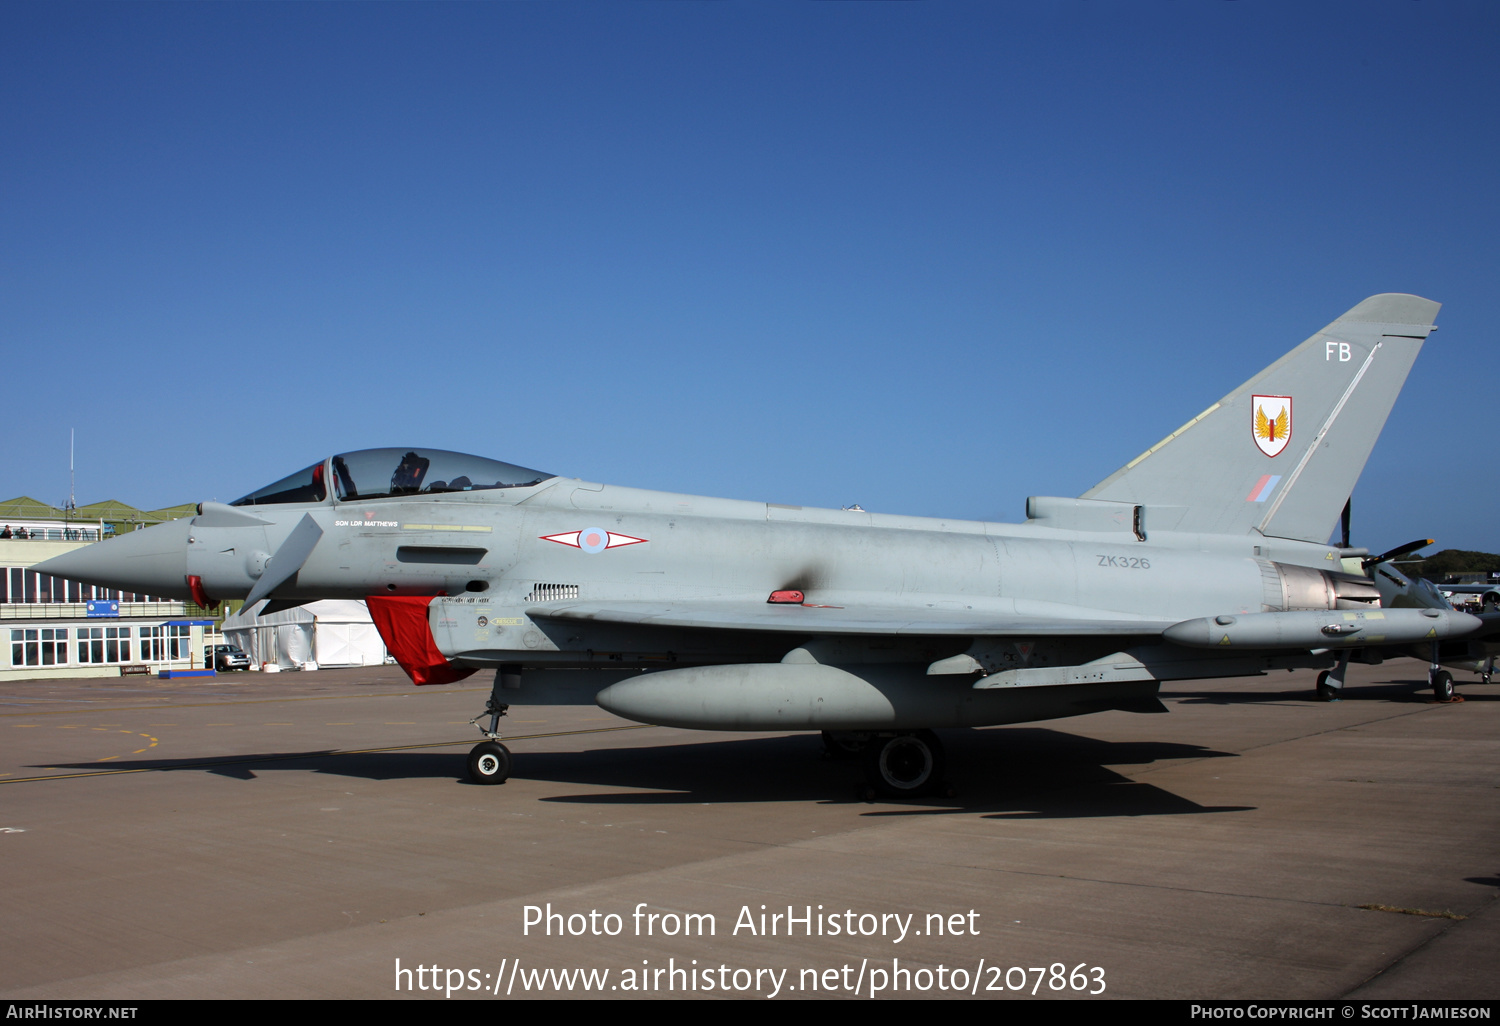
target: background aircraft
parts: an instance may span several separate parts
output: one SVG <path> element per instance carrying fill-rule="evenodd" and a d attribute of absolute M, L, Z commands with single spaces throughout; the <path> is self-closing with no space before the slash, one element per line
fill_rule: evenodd
<path fill-rule="evenodd" d="M 1440 680 L 1435 690 L 1442 694 L 1451 684 L 1451 674 L 1438 668 L 1438 664 L 1478 673 L 1486 686 L 1491 683 L 1500 644 L 1489 637 L 1500 627 L 1500 612 L 1490 600 L 1485 586 L 1469 586 L 1475 589 L 1467 593 L 1485 595 L 1484 630 L 1472 637 L 1426 646 L 1415 646 L 1407 653 L 1415 657 L 1429 660 L 1434 666 L 1430 674 L 1447 676 L 1449 683 L 1445 687 Z M 1386 608 L 1425 608 L 1445 610 L 1454 608 L 1443 592 L 1451 590 L 1451 586 L 1440 586 L 1421 578 L 1411 579 L 1395 565 L 1394 560 L 1433 543 L 1432 539 L 1422 539 L 1363 561 L 1364 569 L 1370 571 L 1381 596 L 1381 605 Z"/>
<path fill-rule="evenodd" d="M 1452 584 L 1444 583 L 1433 586 L 1446 595 L 1476 595 L 1481 596 L 1481 604 L 1484 610 L 1488 612 L 1500 610 L 1500 583 L 1492 582 L 1483 584 Z"/>
<path fill-rule="evenodd" d="M 830 751 L 864 757 L 870 787 L 889 794 L 917 794 L 943 781 L 943 751 L 931 728 L 1023 722 L 1110 709 L 1158 713 L 1161 681 L 1260 674 L 1275 669 L 1324 668 L 1323 689 L 1336 692 L 1347 664 L 1472 635 L 1482 621 L 1446 607 L 1385 607 L 1370 577 L 1345 571 L 1340 560 L 1368 553 L 1327 542 L 1440 306 L 1417 296 L 1384 293 L 1365 300 L 1079 498 L 1030 497 L 1022 525 L 956 521 L 678 495 L 584 482 L 455 452 L 402 447 L 333 455 L 230 504 L 202 503 L 196 516 L 121 537 L 41 563 L 40 573 L 210 603 L 230 596 L 293 603 L 324 597 L 364 597 L 389 649 L 417 684 L 442 684 L 489 667 L 496 677 L 469 771 L 477 782 L 503 782 L 511 765 L 497 725 L 508 704 L 553 702 L 581 694 L 616 714 L 648 723 L 721 730 L 822 730 Z M 1438 697 L 1451 696 L 1452 678 L 1433 668 Z"/>

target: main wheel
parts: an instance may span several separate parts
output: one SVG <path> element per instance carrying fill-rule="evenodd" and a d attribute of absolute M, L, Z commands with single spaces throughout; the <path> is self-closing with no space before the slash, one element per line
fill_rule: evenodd
<path fill-rule="evenodd" d="M 941 743 L 929 729 L 887 738 L 874 738 L 867 750 L 866 773 L 869 785 L 886 797 L 917 797 L 936 789 L 943 781 L 945 762 Z"/>
<path fill-rule="evenodd" d="M 494 741 L 486 741 L 477 745 L 471 750 L 468 761 L 468 769 L 470 777 L 475 783 L 488 785 L 505 783 L 511 771 L 511 753 L 504 745 Z"/>
<path fill-rule="evenodd" d="M 857 758 L 863 754 L 871 743 L 872 736 L 869 732 L 857 731 L 825 731 L 821 734 L 825 752 L 831 757 L 837 760 L 849 760 Z"/>
<path fill-rule="evenodd" d="M 1330 702 L 1338 700 L 1338 689 L 1328 683 L 1331 676 L 1330 671 L 1321 671 L 1317 679 L 1316 694 L 1319 701 Z"/>
<path fill-rule="evenodd" d="M 1445 670 L 1438 670 L 1431 675 L 1431 684 L 1434 696 L 1436 700 L 1445 702 L 1453 700 L 1454 694 L 1453 679 L 1451 673 Z"/>

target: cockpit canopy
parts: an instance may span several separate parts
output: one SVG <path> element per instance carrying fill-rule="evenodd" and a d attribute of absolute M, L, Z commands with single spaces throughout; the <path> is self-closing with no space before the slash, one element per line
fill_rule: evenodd
<path fill-rule="evenodd" d="M 262 488 L 230 503 L 237 506 L 325 502 L 328 494 L 328 479 L 331 475 L 337 500 L 346 501 L 530 486 L 556 476 L 479 456 L 434 449 L 410 449 L 405 447 L 362 450 L 337 455 Z"/>

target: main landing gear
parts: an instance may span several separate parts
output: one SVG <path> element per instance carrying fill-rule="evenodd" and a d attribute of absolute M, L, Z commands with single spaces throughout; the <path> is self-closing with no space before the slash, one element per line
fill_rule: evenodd
<path fill-rule="evenodd" d="M 494 684 L 490 695 L 487 699 L 484 712 L 470 721 L 488 739 L 475 746 L 470 752 L 467 765 L 470 778 L 476 784 L 491 785 L 504 783 L 510 774 L 512 765 L 511 752 L 500 742 L 498 730 L 499 719 L 507 713 L 508 705 L 500 700 L 500 691 L 507 676 L 518 675 L 519 671 L 506 666 L 496 671 Z M 489 717 L 488 728 L 480 726 L 480 720 Z"/>
<path fill-rule="evenodd" d="M 1349 660 L 1347 654 L 1343 654 L 1339 658 L 1338 664 L 1331 670 L 1322 671 L 1317 677 L 1316 694 L 1318 700 L 1328 702 L 1340 701 L 1339 694 L 1344 684 Z"/>
<path fill-rule="evenodd" d="M 946 760 L 941 742 L 930 729 L 895 733 L 823 731 L 825 750 L 834 758 L 846 760 L 862 759 L 866 782 L 860 789 L 860 797 L 870 801 L 876 797 L 909 798 L 941 793 L 951 796 L 951 789 L 945 779 Z"/>
<path fill-rule="evenodd" d="M 1429 681 L 1435 699 L 1440 702 L 1451 702 L 1455 696 L 1453 678 L 1449 671 L 1438 669 L 1429 673 Z"/>

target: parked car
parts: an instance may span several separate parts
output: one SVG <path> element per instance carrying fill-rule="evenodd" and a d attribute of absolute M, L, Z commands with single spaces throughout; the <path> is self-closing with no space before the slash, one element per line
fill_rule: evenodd
<path fill-rule="evenodd" d="M 250 659 L 241 649 L 232 645 L 214 645 L 205 647 L 204 656 L 204 666 L 210 666 L 217 671 L 246 670 L 250 669 Z"/>

